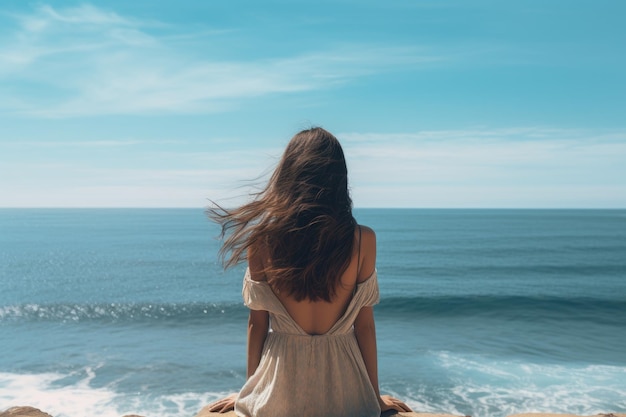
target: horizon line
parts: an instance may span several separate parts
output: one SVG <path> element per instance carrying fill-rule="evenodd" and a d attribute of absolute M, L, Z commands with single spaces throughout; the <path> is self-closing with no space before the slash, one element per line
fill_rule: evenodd
<path fill-rule="evenodd" d="M 369 206 L 365 207 L 353 207 L 353 210 L 626 210 L 626 206 L 622 207 L 588 207 L 584 206 L 574 207 L 540 207 L 542 206 L 530 207 L 473 206 L 461 207 L 443 207 L 395 206 L 384 206 L 378 207 Z M 0 206 L 0 210 L 179 210 L 206 210 L 208 206 L 201 207 L 191 206 Z"/>

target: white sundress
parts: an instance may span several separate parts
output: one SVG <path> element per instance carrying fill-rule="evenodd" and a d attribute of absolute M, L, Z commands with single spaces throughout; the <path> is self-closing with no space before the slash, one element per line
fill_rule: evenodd
<path fill-rule="evenodd" d="M 252 280 L 248 268 L 244 276 L 242 293 L 245 305 L 254 310 L 265 310 L 269 312 L 270 330 L 265 341 L 259 366 L 240 391 L 235 404 L 236 416 L 260 417 L 379 417 L 381 412 L 377 397 L 370 381 L 353 329 L 353 324 L 362 307 L 376 305 L 380 299 L 376 271 L 366 280 L 357 284 L 354 295 L 345 312 L 326 334 L 320 335 L 309 335 L 294 321 L 266 282 Z"/>

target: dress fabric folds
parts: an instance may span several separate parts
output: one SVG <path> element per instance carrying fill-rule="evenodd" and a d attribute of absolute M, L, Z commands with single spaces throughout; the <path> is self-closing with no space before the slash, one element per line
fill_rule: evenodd
<path fill-rule="evenodd" d="M 254 310 L 265 310 L 269 312 L 270 330 L 265 341 L 259 366 L 240 391 L 235 404 L 236 416 L 260 417 L 380 417 L 380 409 L 377 397 L 368 377 L 366 369 L 353 329 L 353 324 L 362 307 L 376 305 L 380 299 L 376 271 L 366 280 L 358 284 L 346 311 L 327 333 L 320 335 L 309 335 L 294 321 L 266 282 L 252 281 L 248 268 L 244 276 L 242 293 L 245 305 Z"/>

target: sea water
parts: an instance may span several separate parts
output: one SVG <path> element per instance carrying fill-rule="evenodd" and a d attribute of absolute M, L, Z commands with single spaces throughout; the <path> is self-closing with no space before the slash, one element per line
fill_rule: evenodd
<path fill-rule="evenodd" d="M 375 309 L 381 390 L 402 398 L 417 411 L 500 417 L 517 412 L 543 411 L 583 414 L 626 411 L 626 210 L 444 210 L 356 209 L 356 220 L 375 229 L 378 239 L 378 267 L 381 302 Z M 198 209 L 0 209 L 0 411 L 15 405 L 32 405 L 59 417 L 120 416 L 130 412 L 153 417 L 193 416 L 203 405 L 238 389 L 245 381 L 247 311 L 240 298 L 244 264 L 224 272 L 218 258 L 218 228 Z"/>

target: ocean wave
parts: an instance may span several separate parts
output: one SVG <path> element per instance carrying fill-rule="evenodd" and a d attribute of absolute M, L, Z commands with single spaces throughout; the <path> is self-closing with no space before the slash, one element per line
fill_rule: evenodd
<path fill-rule="evenodd" d="M 433 360 L 440 368 L 444 369 L 450 383 L 445 396 L 434 395 L 427 390 L 410 394 L 412 398 L 426 405 L 431 409 L 436 408 L 450 412 L 473 415 L 474 417 L 501 416 L 526 412 L 565 413 L 581 415 L 593 415 L 603 413 L 626 411 L 626 368 L 622 366 L 613 366 L 590 364 L 574 364 L 532 363 L 516 360 L 501 360 L 485 355 L 458 354 L 441 352 L 432 352 Z"/>
<path fill-rule="evenodd" d="M 626 322 L 626 300 L 612 300 L 582 297 L 578 298 L 515 296 L 477 296 L 392 297 L 384 297 L 376 308 L 377 316 L 383 318 L 410 319 L 445 317 L 487 317 L 505 320 L 545 319 L 586 321 L 611 325 L 619 325 Z M 239 303 L 108 303 L 86 304 L 77 303 L 8 305 L 0 307 L 0 323 L 4 321 L 27 321 L 80 322 L 84 321 L 125 322 L 149 322 L 204 323 L 208 320 L 230 321 L 239 322 L 247 317 L 248 310 L 243 304 Z"/>
<path fill-rule="evenodd" d="M 487 356 L 473 355 L 461 355 L 440 351 L 431 353 L 431 360 L 436 369 L 443 371 L 443 378 L 436 383 L 430 383 L 419 378 L 399 384 L 392 379 L 382 381 L 381 390 L 402 399 L 417 412 L 448 413 L 478 417 L 503 417 L 514 413 L 533 412 L 567 413 L 586 415 L 613 412 L 626 412 L 625 368 L 616 366 L 543 364 L 496 360 Z M 239 388 L 234 386 L 230 390 L 217 389 L 209 381 L 205 392 L 197 392 L 180 385 L 178 392 L 169 393 L 146 390 L 138 386 L 130 390 L 121 390 L 115 382 L 100 387 L 93 381 L 100 370 L 95 366 L 68 373 L 57 372 L 25 374 L 0 372 L 0 404 L 8 406 L 28 404 L 59 417 L 72 417 L 86 415 L 113 417 L 131 413 L 160 417 L 171 417 L 196 414 L 201 408 Z"/>
<path fill-rule="evenodd" d="M 529 318 L 582 320 L 613 325 L 626 322 L 626 300 L 614 300 L 580 297 L 576 298 L 529 296 L 498 296 L 476 295 L 474 296 L 444 296 L 422 297 L 392 297 L 383 299 L 377 309 L 377 313 L 386 316 L 413 318 L 444 317 L 490 317 L 502 319 L 522 319 Z"/>
<path fill-rule="evenodd" d="M 93 321 L 116 322 L 133 321 L 131 322 L 172 321 L 190 323 L 195 321 L 204 323 L 208 320 L 239 320 L 246 317 L 248 310 L 240 303 L 209 304 L 197 303 L 102 303 L 98 304 L 31 304 L 15 305 L 0 307 L 0 321 L 41 321 L 70 322 Z"/>
<path fill-rule="evenodd" d="M 127 414 L 149 415 L 155 417 L 174 417 L 184 415 L 194 415 L 204 406 L 228 394 L 227 392 L 187 392 L 168 394 L 153 394 L 149 392 L 118 392 L 113 384 L 103 387 L 94 387 L 92 381 L 96 374 L 97 368 L 88 367 L 83 370 L 69 374 L 55 373 L 21 374 L 0 372 L 0 403 L 8 407 L 22 405 L 32 406 L 58 417 L 96 416 L 107 417 L 117 417 Z M 78 373 L 79 380 L 69 384 L 65 382 L 69 379 L 74 380 Z"/>

